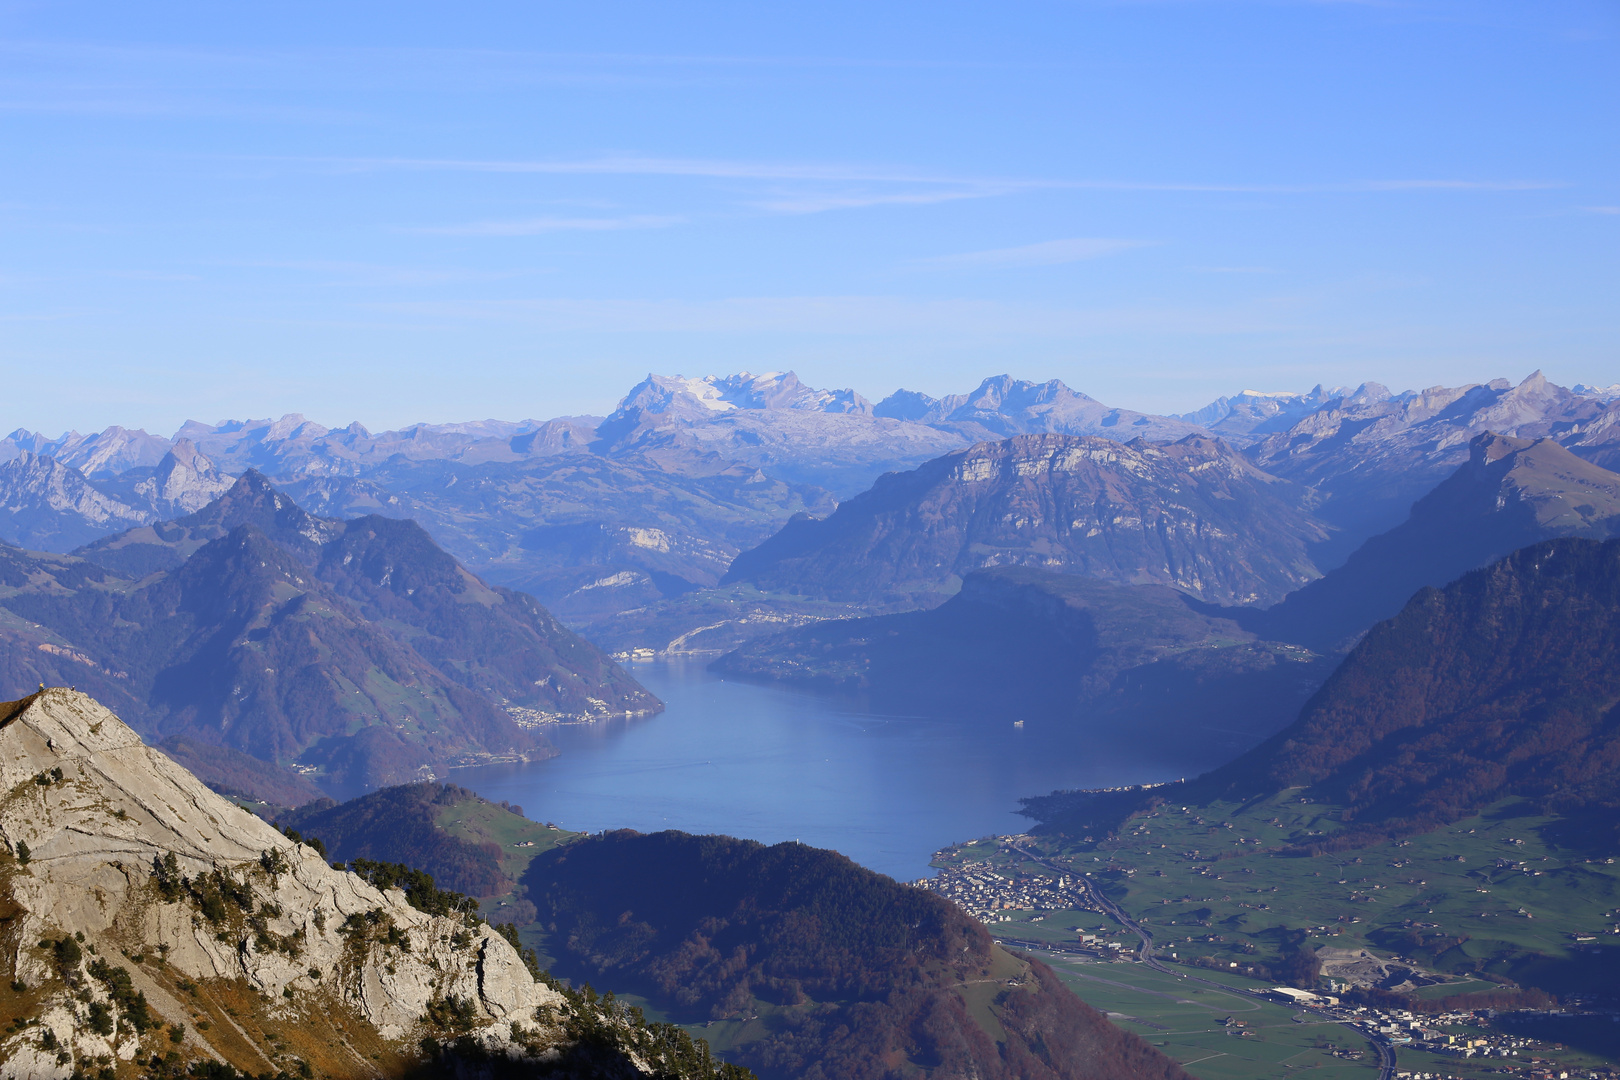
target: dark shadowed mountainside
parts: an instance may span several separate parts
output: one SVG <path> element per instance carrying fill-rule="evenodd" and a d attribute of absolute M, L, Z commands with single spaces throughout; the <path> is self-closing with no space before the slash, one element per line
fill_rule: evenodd
<path fill-rule="evenodd" d="M 495 843 L 474 843 L 451 835 L 439 826 L 438 811 L 478 799 L 473 792 L 450 784 L 421 783 L 387 788 L 340 804 L 324 799 L 278 817 L 277 823 L 323 842 L 329 856 L 340 861 L 359 859 L 407 864 L 430 873 L 440 886 L 477 898 L 505 892 L 508 884 L 501 865 L 501 848 Z"/>
<path fill-rule="evenodd" d="M 945 599 L 971 570 L 1008 565 L 1023 565 L 1131 584 L 1166 584 L 1211 602 L 1239 604 L 1275 600 L 1317 575 L 1306 549 L 1327 534 L 1295 505 L 1292 487 L 1260 471 L 1221 441 L 1197 435 L 1166 445 L 1067 435 L 1023 435 L 946 455 L 907 473 L 889 474 L 824 520 L 798 516 L 773 538 L 736 558 L 724 581 L 841 600 L 882 601 L 905 606 L 931 605 Z"/>
<path fill-rule="evenodd" d="M 1419 588 L 1443 586 L 1465 573 L 1546 538 L 1574 535 L 1602 539 L 1620 534 L 1620 475 L 1582 459 L 1550 439 L 1526 440 L 1486 432 L 1472 440 L 1469 460 L 1415 505 L 1403 525 L 1367 541 L 1340 567 L 1295 592 L 1270 610 L 1235 615 L 1263 636 L 1298 642 L 1324 652 L 1346 647 L 1368 627 L 1397 613 Z"/>
<path fill-rule="evenodd" d="M 441 549 L 416 522 L 374 515 L 346 521 L 311 516 L 257 473 L 249 470 L 224 496 L 190 516 L 137 529 L 90 545 L 75 554 L 131 576 L 177 567 L 205 544 L 243 526 L 253 527 L 309 567 L 315 577 L 355 609 L 362 619 L 391 634 L 400 643 L 428 660 L 443 676 L 500 704 L 551 716 L 645 711 L 659 707 L 633 680 L 585 640 L 563 627 L 529 595 L 482 582 Z"/>
<path fill-rule="evenodd" d="M 947 901 L 866 870 L 839 854 L 789 842 L 772 847 L 726 837 L 620 831 L 569 844 L 535 860 L 525 880 L 560 956 L 560 970 L 642 993 L 670 1014 L 690 1022 L 719 1021 L 709 1031 L 721 1052 L 771 1080 L 872 1080 L 899 1075 L 1015 1080 L 1184 1078 L 1177 1065 L 1075 998 L 1043 964 L 1011 955 L 993 944 L 983 928 Z"/>
<path fill-rule="evenodd" d="M 1232 763 L 1191 782 L 1136 793 L 1061 793 L 1027 801 L 1030 814 L 1048 823 L 1098 825 L 1158 800 L 1183 804 L 1263 795 L 1298 787 L 1303 797 L 1338 805 L 1349 834 L 1376 838 L 1434 827 L 1513 796 L 1527 800 L 1547 813 L 1591 815 L 1592 827 L 1610 830 L 1620 818 L 1620 541 L 1562 539 L 1536 544 L 1440 589 L 1423 589 L 1397 616 L 1372 628 L 1306 706 L 1295 723 Z"/>
<path fill-rule="evenodd" d="M 879 708 L 900 713 L 963 717 L 998 723 L 1016 720 L 1066 726 L 1104 736 L 1116 728 L 1217 744 L 1229 753 L 1285 725 L 1326 675 L 1326 662 L 1303 648 L 1259 640 L 1219 612 L 1165 586 L 1129 586 L 1024 568 L 972 572 L 958 595 L 934 610 L 815 623 L 752 643 L 715 661 L 713 670 L 729 675 L 862 696 Z"/>
<path fill-rule="evenodd" d="M 552 754 L 536 723 L 562 715 L 596 716 L 656 710 L 660 704 L 595 648 L 558 624 L 531 597 L 485 585 L 439 549 L 411 522 L 374 517 L 345 522 L 310 517 L 255 473 L 248 473 L 223 497 L 195 514 L 99 542 L 78 559 L 1 549 L 0 670 L 20 689 L 53 680 L 92 688 L 154 740 L 182 740 L 188 765 L 231 792 L 278 803 L 302 784 L 288 768 L 315 769 L 320 782 L 342 791 L 411 779 L 451 763 Z M 269 763 L 256 773 L 228 755 L 204 755 L 201 746 L 222 747 Z"/>
<path fill-rule="evenodd" d="M 294 807 L 324 799 L 324 793 L 306 777 L 294 771 L 229 748 L 180 736 L 171 736 L 159 744 L 159 749 L 194 775 L 204 778 L 215 791 L 230 797 L 238 797 L 279 807 Z"/>

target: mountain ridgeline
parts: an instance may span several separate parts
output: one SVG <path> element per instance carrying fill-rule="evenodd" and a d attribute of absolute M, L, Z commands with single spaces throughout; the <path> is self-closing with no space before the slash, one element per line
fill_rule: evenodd
<path fill-rule="evenodd" d="M 1620 540 L 1558 539 L 1534 545 L 1439 589 L 1426 588 L 1364 637 L 1289 726 L 1233 762 L 1192 781 L 1142 791 L 1062 793 L 1026 800 L 1026 812 L 1056 829 L 1104 829 L 1151 803 L 1245 799 L 1297 788 L 1303 797 L 1339 806 L 1343 829 L 1318 845 L 1352 844 L 1432 828 L 1512 797 L 1525 800 L 1541 812 L 1586 818 L 1589 828 L 1620 843 Z"/>
<path fill-rule="evenodd" d="M 1221 441 L 1194 435 L 1168 445 L 1063 435 L 1023 435 L 946 455 L 907 473 L 889 474 L 824 520 L 796 517 L 776 537 L 736 558 L 724 581 L 840 599 L 879 599 L 898 606 L 932 605 L 950 595 L 967 572 L 992 566 L 1025 565 L 1124 583 L 1172 585 L 1213 603 L 1273 602 L 1317 575 L 1307 549 L 1327 533 L 1297 506 L 1288 485 L 1261 472 Z"/>
<path fill-rule="evenodd" d="M 47 681 L 85 684 L 157 740 L 176 740 L 176 752 L 209 778 L 258 796 L 248 759 L 266 763 L 264 783 L 285 791 L 293 764 L 309 768 L 337 791 L 400 781 L 452 762 L 552 754 L 535 722 L 563 715 L 593 716 L 654 711 L 661 705 L 594 647 L 560 625 L 529 596 L 484 584 L 443 552 L 412 522 L 376 517 L 345 522 L 311 517 L 251 471 L 218 500 L 192 515 L 108 538 L 65 558 L 0 548 L 8 623 L 0 637 L 0 672 L 17 688 Z M 201 747 L 219 747 L 242 756 L 226 759 Z"/>
<path fill-rule="evenodd" d="M 725 837 L 619 831 L 568 844 L 536 859 L 524 879 L 559 954 L 559 971 L 634 990 L 684 1022 L 711 1021 L 718 1049 L 768 1080 L 877 1080 L 899 1074 L 938 1078 L 976 1076 L 991 1080 L 1073 1080 L 1186 1077 L 1177 1065 L 1073 996 L 1047 966 L 996 947 L 983 928 L 948 901 L 866 870 L 840 855 L 791 842 L 771 846 Z"/>
<path fill-rule="evenodd" d="M 1156 416 L 1107 405 L 1055 381 L 988 377 L 972 392 L 935 397 L 903 389 L 874 404 L 854 391 L 810 388 L 789 372 L 695 378 L 650 375 L 628 392 L 610 416 L 431 424 L 373 433 L 357 423 L 333 429 L 299 416 L 183 426 L 171 439 L 119 427 L 52 438 L 20 429 L 0 439 L 0 539 L 58 553 L 115 533 L 198 509 L 244 471 L 257 468 L 314 513 L 345 518 L 374 514 L 417 519 L 440 545 L 485 580 L 530 592 L 575 628 L 612 635 L 615 648 L 664 646 L 718 620 L 691 593 L 770 604 L 775 592 L 753 597 L 750 585 L 820 588 L 756 565 L 716 591 L 734 557 L 769 539 L 800 513 L 826 518 L 890 471 L 914 470 L 979 443 L 1046 434 L 1158 447 L 1219 437 L 1290 510 L 1283 518 L 1216 484 L 1192 485 L 1156 468 L 1100 484 L 1101 504 L 1084 507 L 1085 485 L 1069 485 L 1050 502 L 1020 498 L 1001 527 L 977 518 L 964 555 L 930 538 L 930 562 L 891 576 L 851 570 L 831 587 L 869 613 L 938 600 L 967 569 L 1011 563 L 1184 587 L 1208 602 L 1266 604 L 1337 565 L 1364 541 L 1399 524 L 1413 503 L 1468 459 L 1468 441 L 1487 430 L 1519 439 L 1549 439 L 1600 467 L 1620 464 L 1620 397 L 1590 387 L 1558 388 L 1541 376 L 1396 393 L 1374 383 L 1294 394 L 1245 391 L 1181 416 Z M 1162 525 L 1165 537 L 1131 536 L 1135 518 Z M 732 642 L 755 632 L 745 616 L 730 618 Z M 1092 509 L 1098 520 L 1075 537 L 1064 535 Z M 1245 536 L 1261 517 L 1277 528 Z M 782 537 L 803 537 L 803 521 Z M 868 605 L 865 585 L 882 594 Z"/>
<path fill-rule="evenodd" d="M 1321 651 L 1342 650 L 1375 623 L 1395 615 L 1419 588 L 1444 586 L 1464 573 L 1540 541 L 1566 535 L 1602 539 L 1620 535 L 1620 475 L 1580 458 L 1550 439 L 1522 440 L 1486 431 L 1471 441 L 1469 459 L 1414 505 L 1406 521 L 1391 531 L 1369 539 L 1343 565 L 1296 591 L 1270 610 L 1239 615 L 1246 625 L 1264 636 L 1299 642 Z"/>

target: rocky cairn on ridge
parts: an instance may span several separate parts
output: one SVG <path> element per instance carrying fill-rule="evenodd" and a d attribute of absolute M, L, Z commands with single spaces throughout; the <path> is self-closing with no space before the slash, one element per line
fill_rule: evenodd
<path fill-rule="evenodd" d="M 436 1040 L 488 1061 L 531 1062 L 536 1076 L 570 1060 L 572 997 L 535 978 L 516 949 L 499 933 L 461 913 L 432 914 L 411 904 L 401 889 L 376 889 L 361 875 L 333 869 L 313 847 L 291 841 L 262 820 L 213 792 L 91 698 L 64 688 L 45 689 L 0 708 L 0 964 L 11 966 L 9 993 L 0 987 L 0 1009 L 14 1022 L 0 1042 L 0 1075 L 50 1078 L 161 1067 L 178 1076 L 187 1063 L 209 1058 L 255 1074 L 358 1076 L 400 1075 L 420 1066 Z M 632 1048 L 615 1056 L 627 1075 L 643 1074 Z"/>

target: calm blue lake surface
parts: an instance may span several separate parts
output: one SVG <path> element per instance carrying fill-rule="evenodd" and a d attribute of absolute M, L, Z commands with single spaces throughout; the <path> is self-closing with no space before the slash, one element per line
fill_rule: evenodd
<path fill-rule="evenodd" d="M 636 664 L 631 672 L 668 707 L 655 718 L 547 728 L 562 755 L 541 763 L 457 770 L 447 778 L 488 798 L 519 803 L 530 818 L 588 831 L 616 828 L 723 833 L 773 843 L 792 839 L 841 851 L 865 865 L 905 881 L 925 876 L 932 852 L 957 840 L 1024 831 L 1032 822 L 1015 814 L 1019 797 L 1065 788 L 1151 782 L 1189 775 L 1213 764 L 1208 755 L 1174 740 L 1132 738 L 1129 732 L 1086 733 L 1029 718 L 1024 729 L 872 713 L 846 701 L 723 679 L 707 672 L 702 661 Z"/>

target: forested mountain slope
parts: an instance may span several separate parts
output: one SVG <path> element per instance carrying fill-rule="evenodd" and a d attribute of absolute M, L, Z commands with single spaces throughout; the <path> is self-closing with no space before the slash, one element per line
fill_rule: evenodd
<path fill-rule="evenodd" d="M 1229 764 L 1190 782 L 1131 793 L 1061 793 L 1026 801 L 1033 816 L 1061 828 L 1107 828 L 1147 804 L 1240 800 L 1296 789 L 1303 798 L 1337 805 L 1343 830 L 1314 843 L 1342 843 L 1428 829 L 1508 798 L 1521 798 L 1546 813 L 1587 816 L 1591 827 L 1609 834 L 1620 822 L 1620 540 L 1559 539 L 1531 546 L 1440 589 L 1422 589 L 1395 617 L 1372 628 L 1286 729 Z"/>
<path fill-rule="evenodd" d="M 1012 956 L 993 944 L 983 928 L 948 901 L 865 870 L 841 855 L 789 842 L 768 848 L 755 842 L 672 832 L 644 835 L 622 830 L 569 844 L 534 860 L 525 881 L 560 952 L 559 969 L 631 989 L 684 1020 L 718 1020 L 710 1029 L 723 1053 L 773 1080 L 873 1080 L 898 1074 L 937 1078 L 975 1076 L 990 1080 L 1182 1079 L 1180 1067 L 1078 1000 L 1039 962 Z"/>

